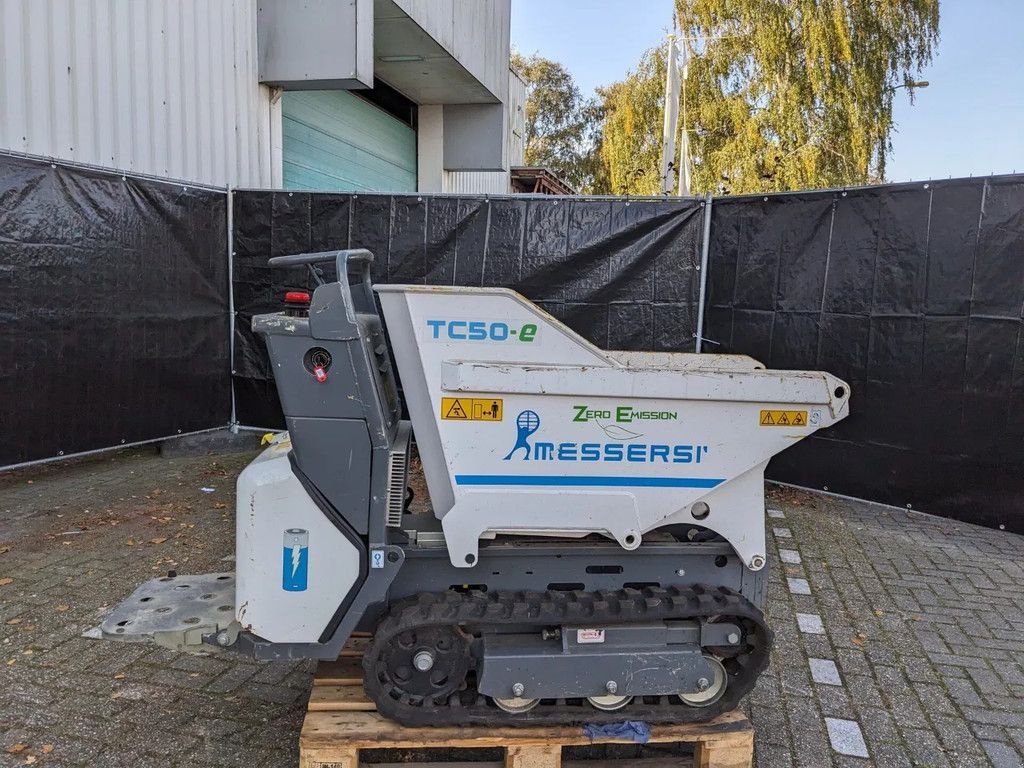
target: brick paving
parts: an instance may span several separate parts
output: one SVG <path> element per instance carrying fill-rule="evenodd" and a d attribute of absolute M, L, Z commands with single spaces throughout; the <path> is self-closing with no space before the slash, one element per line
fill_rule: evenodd
<path fill-rule="evenodd" d="M 87 639 L 80 636 L 141 582 L 172 569 L 197 573 L 234 569 L 224 558 L 233 554 L 234 478 L 252 455 L 165 459 L 151 452 L 139 451 L 62 465 L 53 465 L 0 476 L 0 579 L 14 579 L 0 589 L 0 766 L 34 764 L 40 766 L 285 766 L 297 764 L 297 739 L 311 678 L 310 663 L 257 663 L 234 655 L 195 656 L 148 646 Z"/>
<path fill-rule="evenodd" d="M 0 766 L 289 766 L 297 763 L 297 739 L 311 677 L 310 663 L 258 663 L 231 655 L 193 656 L 152 647 L 89 640 L 80 636 L 141 581 L 169 570 L 197 573 L 231 569 L 234 477 L 252 455 L 164 458 L 144 450 L 0 475 Z M 758 768 L 852 766 L 1022 766 L 1024 736 L 1024 538 L 938 518 L 783 488 L 769 492 L 770 620 L 777 637 L 771 667 L 745 705 L 755 725 Z"/>
<path fill-rule="evenodd" d="M 746 705 L 756 728 L 757 766 L 930 766 L 991 766 L 1020 768 L 1024 758 L 1024 537 L 930 516 L 861 502 L 775 487 L 770 489 L 768 502 L 776 528 L 769 535 L 771 575 L 767 616 L 777 636 L 770 669 Z M 862 733 L 867 759 L 839 753 L 836 733 L 855 738 Z"/>

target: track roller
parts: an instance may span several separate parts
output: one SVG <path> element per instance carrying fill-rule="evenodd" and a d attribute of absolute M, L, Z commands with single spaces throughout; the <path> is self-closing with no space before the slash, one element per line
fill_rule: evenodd
<path fill-rule="evenodd" d="M 597 709 L 608 712 L 616 711 L 628 705 L 632 700 L 634 696 L 622 695 L 614 695 L 609 694 L 605 695 L 588 697 L 587 700 L 591 705 Z"/>
<path fill-rule="evenodd" d="M 689 706 L 698 708 L 710 706 L 719 700 L 725 692 L 728 684 L 728 675 L 721 661 L 711 655 L 705 655 L 705 659 L 713 669 L 713 680 L 701 679 L 708 684 L 703 690 L 693 693 L 682 693 L 678 694 L 679 699 Z"/>

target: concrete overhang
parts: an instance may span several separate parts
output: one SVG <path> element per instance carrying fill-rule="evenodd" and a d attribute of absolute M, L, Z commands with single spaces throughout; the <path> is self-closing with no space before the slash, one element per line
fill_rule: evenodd
<path fill-rule="evenodd" d="M 496 104 L 503 100 L 470 72 L 444 44 L 426 31 L 422 25 L 393 0 L 259 0 L 257 22 L 259 73 L 260 82 L 288 90 L 333 89 L 356 89 L 372 87 L 377 77 L 417 104 Z M 413 4 L 423 23 L 453 33 L 455 6 L 434 0 Z"/>
<path fill-rule="evenodd" d="M 373 62 L 374 74 L 418 104 L 434 105 L 443 104 L 498 104 L 501 100 L 463 66 L 444 46 L 430 35 L 407 13 L 392 0 L 374 0 L 374 21 Z"/>

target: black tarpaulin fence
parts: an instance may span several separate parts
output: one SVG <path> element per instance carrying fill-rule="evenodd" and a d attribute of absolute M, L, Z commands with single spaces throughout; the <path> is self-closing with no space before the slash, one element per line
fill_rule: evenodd
<path fill-rule="evenodd" d="M 226 253 L 226 199 L 223 192 L 8 156 L 0 157 L 0 390 L 3 408 L 0 426 L 0 466 L 149 440 L 226 424 L 230 416 L 230 382 L 228 376 L 228 275 Z"/>
<path fill-rule="evenodd" d="M 511 197 L 394 196 L 248 191 L 233 192 L 234 360 L 230 360 L 227 195 L 222 191 L 2 155 L 0 174 L 0 392 L 7 406 L 0 427 L 0 466 L 217 427 L 231 418 L 232 377 L 240 424 L 270 428 L 282 424 L 264 347 L 249 331 L 252 314 L 278 310 L 284 290 L 309 287 L 306 272 L 270 270 L 265 261 L 275 255 L 359 246 L 376 252 L 375 280 L 443 285 L 503 285 L 519 290 L 602 348 L 692 352 L 699 313 L 702 201 Z M 851 417 L 784 452 L 769 467 L 769 477 L 1024 532 L 1024 175 L 847 190 L 715 199 L 712 206 L 704 320 L 705 352 L 745 352 L 774 368 L 826 369 L 852 384 Z"/>
<path fill-rule="evenodd" d="M 306 270 L 271 270 L 266 263 L 271 256 L 365 246 L 375 254 L 374 282 L 472 286 L 507 286 L 519 291 L 597 345 L 609 349 L 678 351 L 694 349 L 700 277 L 703 202 L 692 198 L 664 201 L 551 197 L 482 197 L 346 195 L 238 190 L 233 192 L 235 303 L 236 314 L 234 376 L 238 418 L 243 423 L 276 428 L 284 425 L 264 346 L 251 332 L 252 315 L 279 310 L 284 291 L 309 287 Z"/>
<path fill-rule="evenodd" d="M 834 427 L 816 434 L 776 457 L 768 467 L 771 478 L 1024 532 L 1024 181 L 1019 176 L 889 186 L 848 191 L 721 199 L 713 204 L 705 336 L 720 343 L 720 351 L 750 354 L 772 368 L 822 369 L 845 379 L 852 386 L 851 415 Z"/>

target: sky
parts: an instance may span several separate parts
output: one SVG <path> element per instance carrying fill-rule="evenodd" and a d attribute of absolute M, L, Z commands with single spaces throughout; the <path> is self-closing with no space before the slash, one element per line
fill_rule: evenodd
<path fill-rule="evenodd" d="M 1024 171 L 1024 66 L 1020 63 L 1024 45 L 1024 0 L 942 0 L 940 8 L 940 39 L 933 62 L 920 74 L 930 87 L 918 90 L 912 107 L 904 91 L 898 92 L 893 113 L 897 124 L 887 171 L 890 182 Z M 671 25 L 673 0 L 512 0 L 512 45 L 523 54 L 537 53 L 563 63 L 584 93 L 590 95 L 595 87 L 621 79 L 646 49 L 662 42 Z"/>

